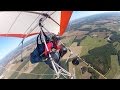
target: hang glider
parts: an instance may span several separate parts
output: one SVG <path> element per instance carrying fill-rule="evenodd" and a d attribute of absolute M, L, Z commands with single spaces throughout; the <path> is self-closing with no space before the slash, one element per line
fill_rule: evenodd
<path fill-rule="evenodd" d="M 67 26 L 72 13 L 72 11 L 1 11 L 0 14 L 0 36 L 11 37 L 16 37 L 23 38 L 38 34 L 40 29 L 38 23 L 41 18 L 44 19 L 42 24 L 43 24 L 44 27 L 52 33 L 62 35 L 65 31 Z M 47 31 L 45 30 L 44 30 L 45 32 Z"/>
<path fill-rule="evenodd" d="M 21 55 L 21 61 L 23 61 L 22 57 L 23 43 L 24 39 L 30 36 L 38 34 L 41 35 L 45 46 L 45 48 L 47 51 L 48 52 L 49 50 L 43 32 L 47 32 L 56 34 L 57 35 L 62 35 L 65 31 L 67 27 L 68 23 L 72 13 L 72 11 L 13 11 L 11 12 L 0 12 L 0 36 L 9 37 L 16 37 L 23 38 L 23 39 L 19 45 L 22 44 Z M 50 59 L 49 61 L 51 62 L 53 69 L 55 72 L 57 76 L 58 79 L 60 75 L 66 75 L 72 78 L 72 74 L 67 71 L 56 63 L 53 59 L 50 53 L 48 54 Z"/>

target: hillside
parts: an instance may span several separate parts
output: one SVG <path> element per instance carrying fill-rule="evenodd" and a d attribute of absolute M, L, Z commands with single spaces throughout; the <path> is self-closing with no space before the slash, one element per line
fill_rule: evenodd
<path fill-rule="evenodd" d="M 75 30 L 78 29 L 82 29 L 89 28 L 89 30 L 94 30 L 96 28 L 101 27 L 105 27 L 106 28 L 116 30 L 114 29 L 119 29 L 120 21 L 120 13 L 118 12 L 114 12 L 112 13 L 106 13 L 98 14 L 82 18 L 75 20 L 71 22 L 70 23 L 68 26 L 67 31 Z"/>

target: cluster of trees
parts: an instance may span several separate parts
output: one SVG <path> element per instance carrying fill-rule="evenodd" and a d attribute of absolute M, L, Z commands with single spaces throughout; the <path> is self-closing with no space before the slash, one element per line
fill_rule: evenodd
<path fill-rule="evenodd" d="M 120 34 L 117 33 L 113 33 L 110 37 L 109 35 L 110 42 L 109 40 L 110 43 L 119 42 L 120 44 Z"/>

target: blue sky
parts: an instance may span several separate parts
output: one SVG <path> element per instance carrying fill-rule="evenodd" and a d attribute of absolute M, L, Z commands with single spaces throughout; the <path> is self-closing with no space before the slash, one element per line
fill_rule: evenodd
<path fill-rule="evenodd" d="M 6 55 L 17 47 L 22 40 L 22 38 L 8 37 L 0 37 L 0 59 L 1 59 L 6 56 Z M 35 36 L 30 36 L 32 37 L 26 38 L 24 42 L 34 37 Z"/>
<path fill-rule="evenodd" d="M 18 43 L 21 39 L 19 38 L 5 37 L 0 37 L 0 60 L 2 58 L 12 50 L 17 47 Z"/>
<path fill-rule="evenodd" d="M 0 59 L 1 59 L 10 52 L 16 48 L 21 41 L 23 39 L 19 38 L 5 37 L 0 37 Z M 88 16 L 100 13 L 103 13 L 107 11 L 74 11 L 71 17 L 70 21 L 74 20 L 78 18 L 82 18 Z M 25 40 L 28 40 L 32 37 L 29 38 Z"/>

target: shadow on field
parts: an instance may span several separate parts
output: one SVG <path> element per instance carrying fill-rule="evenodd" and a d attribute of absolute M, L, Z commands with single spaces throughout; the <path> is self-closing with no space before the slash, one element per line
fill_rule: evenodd
<path fill-rule="evenodd" d="M 86 60 L 86 62 L 88 62 L 90 64 L 101 73 L 103 74 L 107 73 L 108 69 L 109 70 L 111 62 L 111 55 L 116 55 L 117 53 L 116 49 L 114 48 L 112 44 L 106 44 L 106 45 L 99 47 L 93 49 L 88 51 L 88 54 L 81 57 L 82 58 Z"/>

